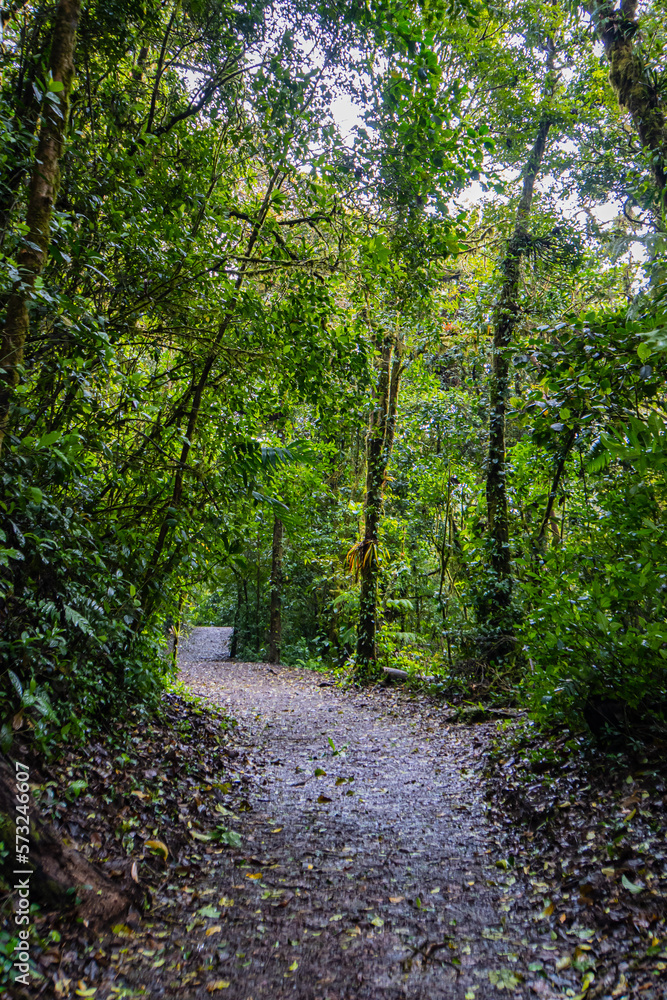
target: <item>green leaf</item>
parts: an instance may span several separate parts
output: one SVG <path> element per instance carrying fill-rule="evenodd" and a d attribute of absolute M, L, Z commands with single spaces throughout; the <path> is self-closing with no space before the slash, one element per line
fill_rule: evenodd
<path fill-rule="evenodd" d="M 624 873 L 621 880 L 622 884 L 628 891 L 634 895 L 641 893 L 645 887 L 642 883 L 635 884 L 628 879 Z"/>
<path fill-rule="evenodd" d="M 513 990 L 517 988 L 521 982 L 521 977 L 508 969 L 504 968 L 498 970 L 492 970 L 488 973 L 490 983 L 495 986 L 498 990 L 508 989 Z"/>
<path fill-rule="evenodd" d="M 9 668 L 8 673 L 11 682 L 20 698 L 23 694 L 23 687 L 21 682 L 16 674 Z"/>
<path fill-rule="evenodd" d="M 235 848 L 240 848 L 242 844 L 242 838 L 237 832 L 229 830 L 223 828 L 219 828 L 219 832 L 213 833 L 213 838 L 223 844 Z"/>

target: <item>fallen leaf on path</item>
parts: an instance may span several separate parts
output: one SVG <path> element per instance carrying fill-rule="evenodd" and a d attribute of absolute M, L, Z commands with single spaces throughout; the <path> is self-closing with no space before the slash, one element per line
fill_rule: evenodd
<path fill-rule="evenodd" d="M 222 844 L 237 848 L 241 847 L 242 839 L 240 835 L 235 831 L 229 830 L 219 827 L 215 838 Z"/>
<path fill-rule="evenodd" d="M 128 925 L 124 924 L 118 924 L 112 926 L 111 930 L 114 935 L 122 937 L 129 937 L 133 935 L 133 931 Z"/>
<path fill-rule="evenodd" d="M 404 901 L 405 897 L 403 896 L 397 896 L 395 897 L 389 897 L 389 902 L 392 903 L 396 904 L 401 902 Z"/>
<path fill-rule="evenodd" d="M 489 971 L 489 980 L 498 990 L 509 989 L 514 990 L 519 986 L 521 979 L 519 976 L 508 969 L 502 968 L 502 969 Z"/>
<path fill-rule="evenodd" d="M 258 879 L 262 877 L 262 873 L 260 872 L 258 873 L 246 873 L 246 877 L 250 879 Z"/>
<path fill-rule="evenodd" d="M 166 844 L 158 840 L 147 840 L 144 846 L 160 854 L 166 862 L 169 855 L 169 850 Z"/>
<path fill-rule="evenodd" d="M 221 932 L 222 926 L 218 924 L 210 927 L 206 931 L 206 936 L 212 936 L 213 934 Z"/>
<path fill-rule="evenodd" d="M 327 803 L 332 801 L 333 800 L 329 797 L 323 794 L 322 794 L 318 797 L 317 801 L 320 803 Z"/>
<path fill-rule="evenodd" d="M 643 891 L 645 887 L 642 882 L 636 883 L 638 884 L 632 883 L 623 873 L 621 881 L 623 886 L 633 894 L 637 894 Z"/>
<path fill-rule="evenodd" d="M 207 992 L 212 993 L 216 991 L 226 989 L 231 985 L 230 981 L 220 979 L 207 984 Z"/>
<path fill-rule="evenodd" d="M 482 937 L 488 940 L 498 940 L 502 939 L 504 935 L 502 930 L 500 930 L 493 928 L 488 928 L 484 927 L 482 931 Z"/>

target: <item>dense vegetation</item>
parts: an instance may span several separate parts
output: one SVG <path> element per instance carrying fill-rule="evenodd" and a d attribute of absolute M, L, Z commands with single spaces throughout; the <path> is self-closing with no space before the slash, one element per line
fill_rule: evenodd
<path fill-rule="evenodd" d="M 607 698 L 661 725 L 667 692 L 667 432 L 665 421 L 667 159 L 664 0 L 539 4 L 530 0 L 430 3 L 288 2 L 31 0 L 3 8 L 0 182 L 3 326 L 0 371 L 2 741 L 27 726 L 41 742 L 83 734 L 97 717 L 152 703 L 169 673 L 168 637 L 193 623 L 234 625 L 236 656 L 344 667 L 360 684 L 375 680 L 385 665 L 431 676 L 444 694 L 518 700 L 543 716 L 577 724 L 588 697 Z"/>

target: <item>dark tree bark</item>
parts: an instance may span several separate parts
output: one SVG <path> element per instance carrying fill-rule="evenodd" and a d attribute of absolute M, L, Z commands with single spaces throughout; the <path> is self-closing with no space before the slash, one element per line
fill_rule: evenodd
<path fill-rule="evenodd" d="M 551 122 L 546 114 L 540 121 L 535 140 L 523 172 L 523 188 L 517 211 L 514 229 L 501 265 L 502 285 L 493 316 L 493 351 L 489 395 L 489 445 L 486 490 L 488 530 L 490 545 L 490 560 L 492 575 L 483 610 L 484 616 L 493 629 L 503 632 L 508 628 L 507 613 L 511 602 L 512 586 L 506 475 L 506 451 L 505 428 L 507 398 L 509 393 L 509 362 L 508 351 L 519 316 L 519 290 L 521 270 L 521 257 L 529 243 L 528 222 L 533 200 L 535 182 L 542 163 Z M 549 41 L 547 58 L 548 86 L 553 73 L 554 46 Z"/>
<path fill-rule="evenodd" d="M 279 663 L 281 655 L 282 620 L 281 614 L 282 610 L 283 560 L 283 522 L 275 516 L 273 529 L 271 578 L 270 619 L 268 662 L 273 663 Z"/>
<path fill-rule="evenodd" d="M 382 508 L 385 478 L 394 438 L 400 377 L 402 370 L 401 345 L 392 335 L 387 335 L 382 345 L 379 376 L 376 397 L 376 405 L 371 416 L 367 438 L 367 458 L 366 491 L 364 503 L 364 537 L 356 552 L 355 558 L 360 580 L 360 608 L 357 640 L 355 677 L 364 683 L 372 680 L 377 673 L 376 633 L 377 629 L 377 590 L 379 570 L 378 553 L 378 535 Z"/>
<path fill-rule="evenodd" d="M 74 52 L 81 0 L 59 0 L 55 18 L 51 47 L 50 71 L 54 81 L 63 85 L 55 100 L 46 99 L 29 192 L 26 220 L 28 231 L 24 244 L 16 259 L 20 277 L 9 298 L 5 323 L 0 341 L 0 385 L 0 451 L 6 434 L 12 397 L 17 384 L 29 327 L 28 303 L 46 262 L 50 242 L 51 220 L 60 180 L 60 163 L 63 153 L 69 106 L 69 97 L 74 70 Z"/>
<path fill-rule="evenodd" d="M 593 18 L 598 36 L 603 44 L 610 67 L 609 74 L 610 82 L 621 107 L 629 112 L 643 148 L 648 155 L 648 161 L 656 189 L 656 214 L 662 229 L 667 228 L 667 128 L 664 103 L 660 89 L 648 78 L 645 61 L 642 55 L 637 12 L 638 0 L 622 0 L 620 9 L 616 9 L 614 0 L 591 1 L 586 5 Z"/>

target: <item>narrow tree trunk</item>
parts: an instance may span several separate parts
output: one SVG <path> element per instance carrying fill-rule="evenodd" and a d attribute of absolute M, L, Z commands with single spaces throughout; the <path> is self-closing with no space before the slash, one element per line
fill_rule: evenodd
<path fill-rule="evenodd" d="M 240 579 L 237 576 L 237 600 L 234 618 L 233 629 L 230 650 L 230 659 L 236 659 L 238 648 L 238 637 L 241 619 L 242 591 Z"/>
<path fill-rule="evenodd" d="M 505 429 L 506 408 L 509 386 L 509 363 L 508 350 L 519 316 L 520 257 L 529 240 L 527 224 L 532 205 L 535 182 L 542 163 L 551 122 L 549 116 L 544 116 L 539 124 L 536 138 L 525 167 L 522 195 L 518 206 L 514 230 L 508 244 L 506 254 L 501 266 L 502 286 L 493 316 L 493 352 L 489 396 L 489 445 L 486 489 L 488 532 L 490 543 L 491 580 L 483 607 L 484 616 L 494 629 L 504 631 L 508 628 L 507 613 L 511 601 L 512 585 L 506 474 L 506 452 Z M 549 42 L 547 65 L 548 77 L 552 76 L 554 57 L 554 46 Z"/>
<path fill-rule="evenodd" d="M 282 620 L 281 616 L 282 604 L 282 594 L 283 574 L 282 570 L 283 554 L 283 523 L 278 517 L 274 517 L 272 549 L 270 620 L 268 662 L 279 663 L 281 655 Z"/>
<path fill-rule="evenodd" d="M 371 417 L 367 440 L 366 494 L 364 504 L 364 537 L 358 551 L 357 558 L 360 580 L 360 606 L 356 658 L 356 677 L 363 682 L 371 681 L 377 672 L 376 634 L 377 630 L 377 591 L 379 571 L 378 550 L 378 537 L 386 470 L 389 460 L 394 439 L 399 385 L 402 366 L 400 346 L 393 336 L 387 335 L 382 346 L 376 406 Z"/>
<path fill-rule="evenodd" d="M 550 521 L 558 489 L 567 458 L 576 440 L 578 432 L 576 429 L 572 429 L 567 437 L 557 461 L 548 498 L 546 509 L 537 537 L 537 543 L 539 547 L 542 544 L 549 521 Z"/>
<path fill-rule="evenodd" d="M 174 630 L 174 637 L 172 657 L 172 667 L 175 674 L 178 667 L 178 653 L 180 634 L 182 622 L 182 611 L 184 600 L 184 595 L 182 591 L 179 594 L 178 606 L 176 622 Z"/>
<path fill-rule="evenodd" d="M 59 0 L 55 18 L 51 48 L 50 70 L 53 81 L 63 85 L 55 100 L 46 99 L 29 193 L 26 220 L 28 231 L 17 261 L 20 278 L 9 297 L 4 328 L 0 342 L 0 374 L 0 451 L 7 431 L 11 401 L 19 378 L 29 326 L 28 304 L 46 262 L 50 241 L 51 220 L 60 180 L 60 162 L 62 157 L 69 107 L 69 97 L 74 70 L 75 38 L 82 0 Z"/>
<path fill-rule="evenodd" d="M 142 584 L 141 590 L 145 589 L 156 572 L 169 533 L 171 516 L 170 508 L 178 509 L 182 499 L 185 475 L 196 431 L 203 398 L 211 373 L 218 358 L 219 346 L 236 313 L 236 309 L 251 257 L 269 211 L 272 193 L 281 182 L 280 172 L 276 170 L 270 178 L 262 204 L 252 230 L 245 253 L 247 260 L 242 267 L 235 282 L 234 291 L 224 316 L 219 326 L 211 348 L 197 377 L 192 383 L 191 403 L 179 461 L 176 467 L 170 501 L 166 507 L 150 563 L 150 568 Z M 158 600 L 159 592 L 155 589 L 145 598 L 143 619 L 137 619 L 134 630 L 139 632 L 143 620 L 150 616 Z"/>
<path fill-rule="evenodd" d="M 598 36 L 603 44 L 610 66 L 609 79 L 621 107 L 629 112 L 648 160 L 656 189 L 656 213 L 662 229 L 667 228 L 667 125 L 664 105 L 659 88 L 648 78 L 644 59 L 642 54 L 637 15 L 638 0 L 623 0 L 619 9 L 615 9 L 615 0 L 591 1 L 586 5 L 593 18 Z"/>
<path fill-rule="evenodd" d="M 255 585 L 255 647 L 258 654 L 261 647 L 262 637 L 262 633 L 260 613 L 261 587 L 261 560 L 260 537 L 260 530 L 258 524 L 257 531 L 257 567 Z"/>

